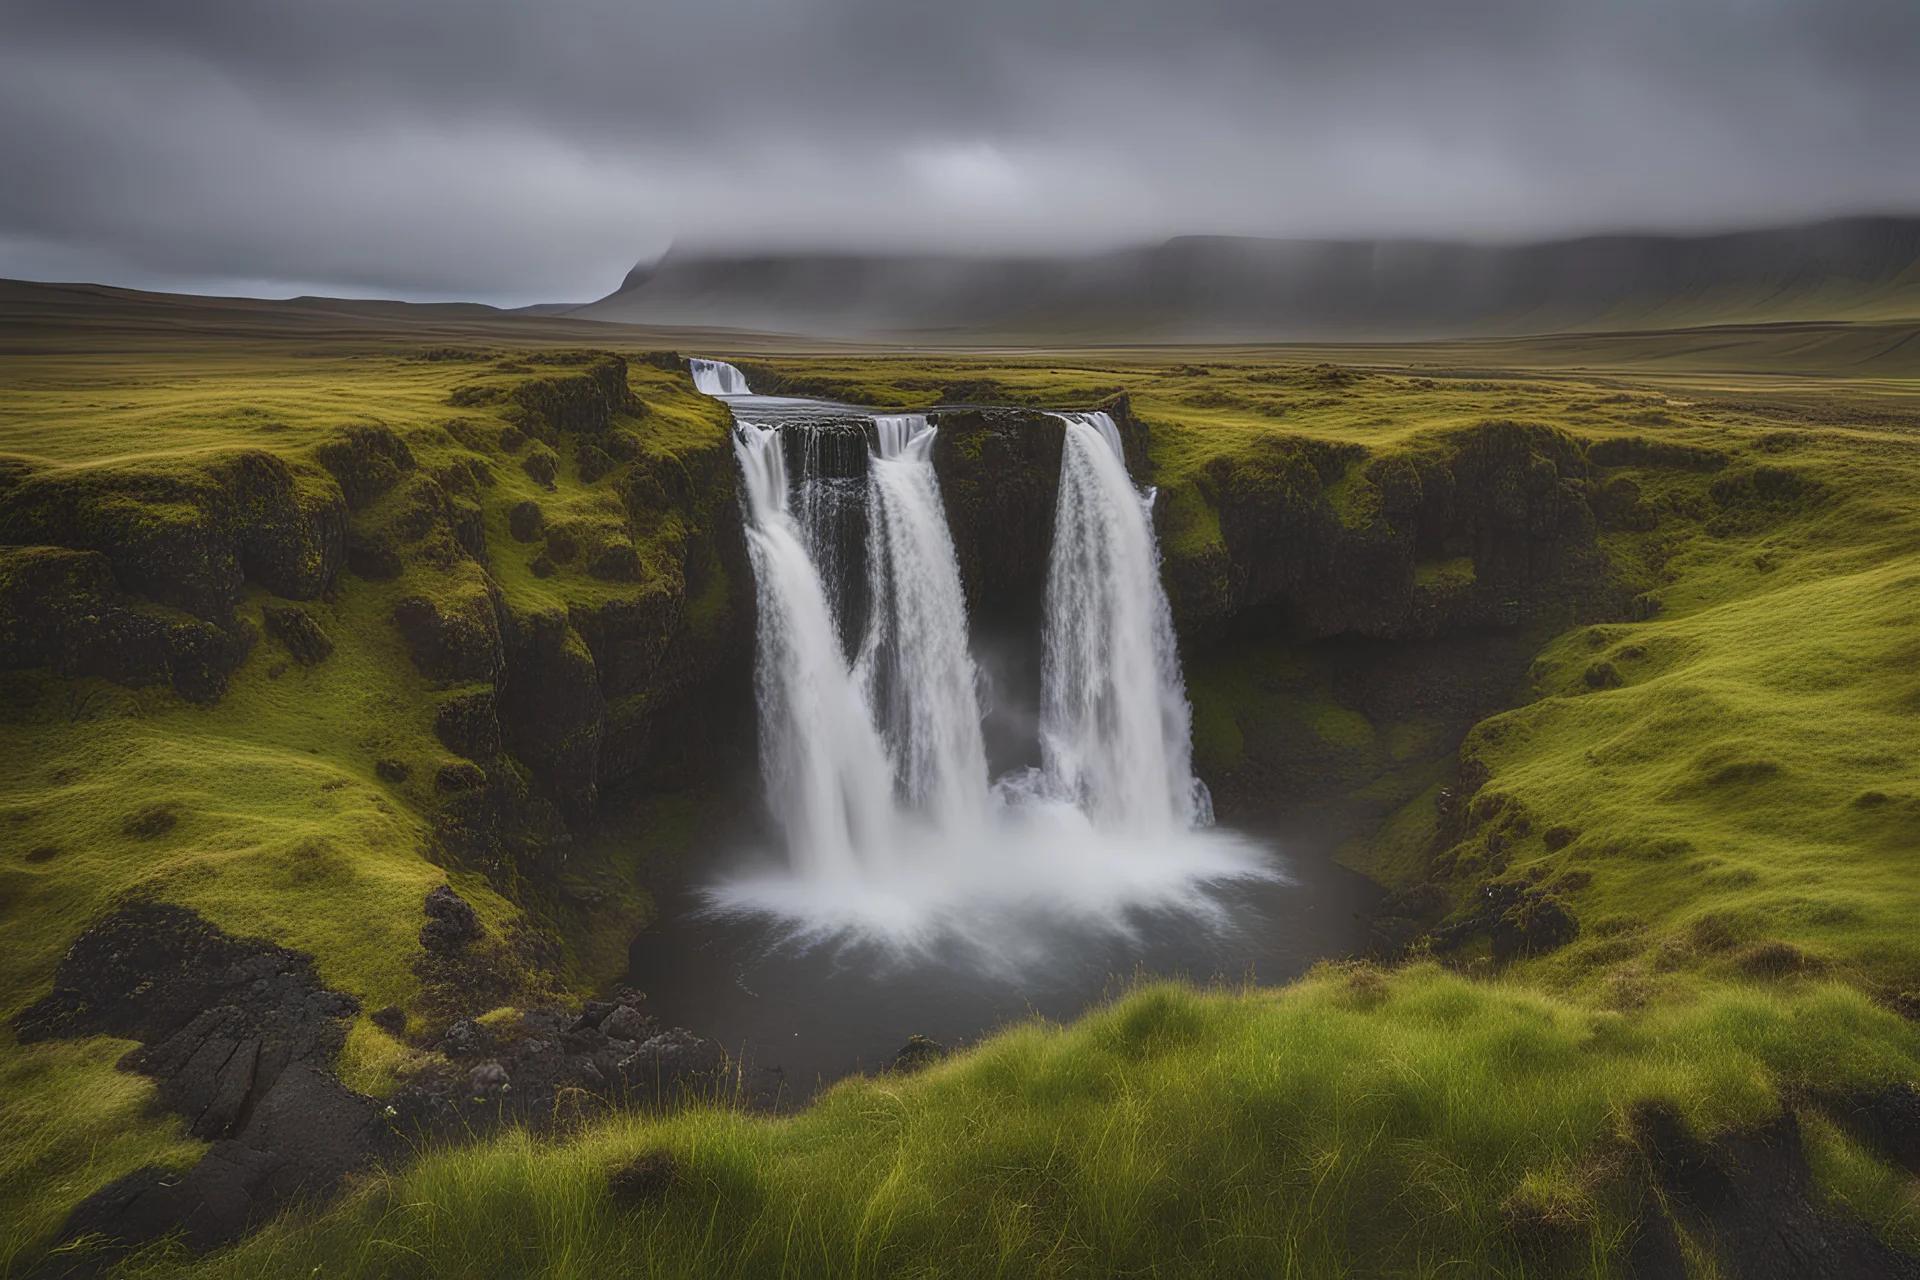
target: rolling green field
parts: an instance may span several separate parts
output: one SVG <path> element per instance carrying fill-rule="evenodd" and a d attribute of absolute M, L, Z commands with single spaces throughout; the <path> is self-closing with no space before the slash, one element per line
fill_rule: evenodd
<path fill-rule="evenodd" d="M 320 451 L 351 427 L 390 431 L 484 538 L 484 561 L 423 536 L 390 579 L 346 572 L 307 605 L 335 650 L 309 667 L 264 630 L 276 593 L 250 579 L 233 613 L 263 632 L 213 700 L 39 668 L 0 673 L 0 1012 L 10 1017 L 46 993 L 59 958 L 87 923 L 129 894 L 192 906 L 226 929 L 310 952 L 327 985 L 442 1027 L 450 1008 L 419 965 L 419 899 L 448 879 L 482 912 L 502 1009 L 587 997 L 614 980 L 656 885 L 722 805 L 698 791 L 649 791 L 634 824 L 590 828 L 561 878 L 596 906 L 525 873 L 462 865 L 439 852 L 437 711 L 473 684 L 423 675 L 390 619 L 403 595 L 455 610 L 493 590 L 514 617 L 566 616 L 653 599 L 718 628 L 726 582 L 690 580 L 708 508 L 677 501 L 642 519 L 620 485 L 667 463 L 700 477 L 726 459 L 723 412 L 651 349 L 735 356 L 758 387 L 908 408 L 958 402 L 1086 408 L 1121 396 L 1148 433 L 1167 571 L 1191 609 L 1233 610 L 1235 495 L 1282 485 L 1360 546 L 1388 538 L 1383 476 L 1465 456 L 1493 436 L 1582 465 L 1610 605 L 1545 602 L 1518 628 L 1526 658 L 1462 737 L 1416 699 L 1390 717 L 1321 677 L 1342 639 L 1229 627 L 1184 639 L 1199 768 L 1209 780 L 1285 776 L 1313 761 L 1320 801 L 1343 816 L 1341 860 L 1399 892 L 1430 885 L 1426 940 L 1274 989 L 1147 984 L 1069 1026 L 1019 1025 L 923 1073 L 846 1081 L 791 1118 L 713 1104 L 426 1153 L 201 1260 L 161 1248 L 127 1262 L 128 1274 L 431 1276 L 478 1275 L 1612 1275 L 1665 1222 L 1690 1275 L 1737 1275 L 1727 1242 L 1661 1190 L 1645 1116 L 1662 1104 L 1709 1143 L 1792 1116 L 1821 1211 L 1920 1256 L 1920 1182 L 1857 1124 L 1845 1100 L 1920 1079 L 1920 466 L 1920 341 L 1899 325 L 1830 325 L 1404 348 L 942 354 L 776 353 L 765 343 L 520 320 L 243 316 L 200 332 L 88 311 L 86 323 L 37 312 L 0 353 L 0 484 L 206 473 L 243 450 L 279 458 L 297 486 L 327 487 Z M 20 1043 L 5 1029 L 0 1049 L 0 1270 L 24 1274 L 80 1198 L 143 1163 L 190 1164 L 202 1149 L 116 1061 L 128 1041 Z M 625 354 L 632 456 L 603 477 L 575 437 L 505 449 L 518 387 L 573 371 L 550 352 L 584 346 Z M 1431 941 L 1507 887 L 1578 921 L 1574 935 L 1506 955 L 1482 932 L 1455 946 Z M 340 1066 L 348 1084 L 381 1095 L 433 1053 L 359 1018 Z M 533 500 L 585 550 L 557 567 L 512 531 L 512 509 Z M 663 1150 L 673 1175 L 639 1203 L 609 1194 L 609 1177 L 637 1156 Z M 1466 591 L 1476 566 L 1446 548 L 1420 551 L 1415 592 Z M 350 512 L 356 536 L 403 524 L 421 500 L 404 482 Z M 561 961 L 538 965 L 521 938 L 555 939 Z M 632 563 L 611 578 L 588 567 L 622 545 Z M 554 456 L 550 489 L 524 461 L 545 446 Z"/>

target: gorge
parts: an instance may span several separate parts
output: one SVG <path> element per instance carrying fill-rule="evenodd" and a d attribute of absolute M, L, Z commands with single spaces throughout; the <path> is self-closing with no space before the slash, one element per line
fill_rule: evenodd
<path fill-rule="evenodd" d="M 698 1014 L 744 1060 L 778 1068 L 799 1097 L 833 1074 L 878 1065 L 911 1034 L 970 1040 L 1028 1009 L 1072 1017 L 1126 973 L 1287 974 L 1327 942 L 1291 922 L 1315 905 L 1270 846 L 1214 827 L 1210 797 L 1191 769 L 1191 720 L 1150 515 L 1155 493 L 1134 487 L 1117 423 L 1104 411 L 1054 414 L 1063 446 L 1038 631 L 1038 704 L 1017 717 L 1033 734 L 1017 755 L 1039 762 L 991 770 L 982 726 L 996 699 L 971 652 L 973 635 L 934 458 L 939 429 L 924 413 L 878 413 L 808 398 L 756 396 L 734 365 L 696 358 L 688 363 L 697 386 L 730 407 L 756 599 L 759 748 L 766 801 L 784 857 L 749 859 L 699 890 L 704 903 L 637 942 L 635 973 L 660 1008 Z M 717 993 L 704 976 L 683 1006 L 680 974 L 705 973 L 721 960 L 747 998 Z M 800 1016 L 816 1046 L 771 1033 Z M 1319 890 L 1332 868 L 1308 873 Z M 1334 900 L 1365 901 L 1350 888 Z"/>

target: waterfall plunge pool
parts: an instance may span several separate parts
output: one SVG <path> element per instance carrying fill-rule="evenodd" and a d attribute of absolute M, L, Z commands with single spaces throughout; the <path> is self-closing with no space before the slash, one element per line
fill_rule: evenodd
<path fill-rule="evenodd" d="M 743 1063 L 748 1094 L 761 1102 L 801 1102 L 825 1081 L 885 1066 L 914 1034 L 957 1046 L 1026 1016 L 1065 1020 L 1137 979 L 1283 982 L 1320 957 L 1357 951 L 1366 940 L 1357 916 L 1380 890 L 1323 857 L 1283 857 L 1275 843 L 1212 827 L 1211 800 L 1190 769 L 1190 718 L 1151 520 L 1153 493 L 1133 484 L 1116 422 L 1103 412 L 1053 414 L 1065 432 L 1044 606 L 1024 659 L 1006 662 L 1009 636 L 978 633 L 966 607 L 931 451 L 937 428 L 922 414 L 877 415 L 823 402 L 755 396 L 736 367 L 694 359 L 695 384 L 731 407 L 757 601 L 756 679 L 762 783 L 776 838 L 672 904 L 632 948 L 631 975 L 657 1017 L 717 1039 Z"/>
<path fill-rule="evenodd" d="M 704 895 L 693 890 L 662 902 L 659 920 L 636 939 L 630 953 L 630 981 L 648 994 L 647 1009 L 664 1024 L 692 1027 L 738 1057 L 747 1093 L 762 1104 L 802 1105 L 820 1086 L 849 1075 L 884 1070 L 912 1035 L 925 1035 L 952 1049 L 967 1046 L 1003 1026 L 1034 1017 L 1066 1022 L 1141 979 L 1174 978 L 1195 982 L 1284 984 L 1322 958 L 1364 953 L 1369 936 L 1363 919 L 1384 893 L 1377 884 L 1332 862 L 1330 846 L 1308 834 L 1239 835 L 1275 878 L 1237 880 L 1196 889 L 1208 908 L 1134 906 L 1105 917 L 1057 917 L 1042 910 L 973 917 L 974 934 L 932 932 L 909 945 L 854 929 L 810 934 L 775 915 L 718 915 Z M 998 935 L 1010 948 L 999 955 L 980 946 Z"/>

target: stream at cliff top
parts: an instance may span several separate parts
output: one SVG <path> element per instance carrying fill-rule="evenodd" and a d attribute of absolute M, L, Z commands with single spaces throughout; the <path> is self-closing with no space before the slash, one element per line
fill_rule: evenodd
<path fill-rule="evenodd" d="M 775 847 L 744 851 L 634 942 L 631 973 L 660 1019 L 696 1028 L 744 1058 L 760 1092 L 801 1100 L 821 1081 L 884 1066 L 911 1034 L 959 1044 L 1028 1014 L 1067 1019 L 1137 975 L 1284 981 L 1321 956 L 1358 949 L 1365 935 L 1354 917 L 1379 891 L 1320 856 L 1285 858 L 1273 841 L 1213 826 L 1210 797 L 1191 771 L 1189 711 L 1151 523 L 1153 493 L 1131 483 L 1119 429 L 1106 413 L 1056 414 L 1065 437 L 1042 615 L 1028 633 L 991 635 L 971 625 L 932 458 L 937 429 L 921 414 L 875 414 L 831 403 L 755 396 L 732 365 L 693 360 L 696 384 L 731 407 L 758 613 L 756 673 L 761 771 Z"/>

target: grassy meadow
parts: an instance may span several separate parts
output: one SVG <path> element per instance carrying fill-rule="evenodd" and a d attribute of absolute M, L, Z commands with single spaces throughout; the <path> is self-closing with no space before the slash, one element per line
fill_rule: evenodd
<path fill-rule="evenodd" d="M 1284 989 L 1144 984 L 1069 1026 L 1018 1025 L 921 1074 L 847 1080 L 791 1118 L 748 1114 L 728 1102 L 425 1153 L 204 1259 L 161 1248 L 128 1261 L 127 1274 L 249 1276 L 1427 1276 L 1618 1275 L 1657 1201 L 1636 1145 L 1635 1109 L 1664 1102 L 1708 1138 L 1794 1112 L 1821 1204 L 1920 1255 L 1920 1183 L 1842 1122 L 1830 1100 L 1920 1076 L 1920 365 L 1864 324 L 1724 335 L 1395 348 L 917 355 L 733 351 L 759 385 L 907 409 L 954 401 L 1082 408 L 1123 392 L 1149 432 L 1168 561 L 1216 554 L 1222 534 L 1214 484 L 1302 441 L 1352 450 L 1330 493 L 1370 520 L 1363 466 L 1492 421 L 1539 425 L 1591 453 L 1595 489 L 1631 485 L 1635 515 L 1599 535 L 1610 569 L 1646 617 L 1536 621 L 1497 708 L 1455 740 L 1433 713 L 1385 721 L 1322 677 L 1329 643 L 1242 636 L 1185 654 L 1201 771 L 1260 771 L 1322 757 L 1327 802 L 1358 815 L 1339 857 L 1396 890 L 1434 882 L 1459 914 L 1489 882 L 1550 889 L 1582 926 L 1565 947 L 1501 963 L 1482 945 L 1391 963 L 1328 964 Z M 0 1015 L 42 997 L 65 947 L 118 897 L 141 894 L 194 907 L 223 928 L 309 951 L 329 986 L 431 1016 L 415 961 L 421 894 L 449 878 L 497 931 L 539 927 L 564 942 L 562 981 L 528 979 L 516 1000 L 578 1000 L 617 977 L 623 942 L 650 910 L 637 871 L 698 840 L 701 797 L 657 797 L 638 830 L 592 840 L 568 871 L 608 896 L 593 912 L 500 891 L 483 875 L 430 858 L 435 706 L 457 691 L 422 678 L 388 619 L 399 594 L 474 591 L 480 570 L 409 567 L 393 582 L 346 576 L 311 608 L 337 647 L 326 664 L 300 667 L 263 636 L 213 704 L 40 671 L 0 673 Z M 522 611 L 562 611 L 672 575 L 679 528 L 632 529 L 607 490 L 562 456 L 550 491 L 494 446 L 490 404 L 448 407 L 456 386 L 518 379 L 543 330 L 468 323 L 450 334 L 381 326 L 251 337 L 74 327 L 0 355 L 0 468 L 184 467 L 237 448 L 269 450 L 299 468 L 343 425 L 378 425 L 402 435 L 425 469 L 467 468 L 486 536 L 486 577 Z M 74 1202 L 142 1163 L 189 1164 L 204 1147 L 153 1107 L 149 1081 L 112 1069 L 127 1041 L 19 1043 L 0 1033 L 0 1272 L 25 1273 Z M 696 457 L 723 446 L 723 417 L 680 373 L 632 360 L 629 384 L 647 412 L 625 425 L 648 456 Z M 632 537 L 641 575 L 617 588 L 572 566 L 539 577 L 507 514 L 530 497 L 592 538 Z M 378 1095 L 429 1054 L 359 1020 L 341 1066 L 348 1083 Z M 616 1170 L 653 1151 L 671 1154 L 672 1178 L 638 1202 L 609 1193 Z M 1711 1236 L 1680 1224 L 1690 1274 L 1729 1275 Z M 634 354 L 665 343 L 610 326 L 589 345 Z M 237 612 L 257 623 L 271 597 L 250 584 Z"/>

